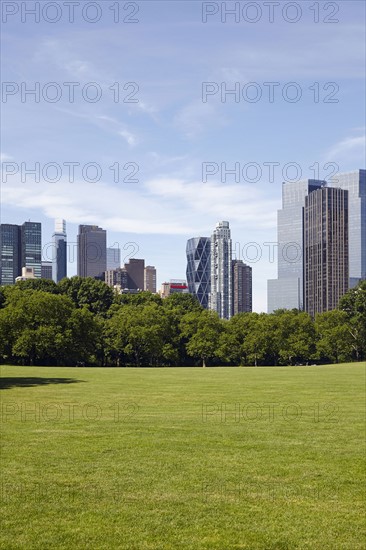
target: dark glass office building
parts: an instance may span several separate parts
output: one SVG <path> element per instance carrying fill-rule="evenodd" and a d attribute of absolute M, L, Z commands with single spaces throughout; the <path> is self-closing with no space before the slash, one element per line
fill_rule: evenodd
<path fill-rule="evenodd" d="M 187 265 L 186 274 L 189 293 L 193 294 L 204 308 L 208 309 L 208 302 L 211 289 L 211 242 L 209 237 L 198 237 L 189 239 L 186 247 Z"/>
<path fill-rule="evenodd" d="M 21 242 L 21 267 L 33 267 L 34 271 L 34 276 L 37 278 L 41 278 L 42 274 L 42 227 L 40 223 L 36 222 L 24 222 L 20 228 Z"/>
<path fill-rule="evenodd" d="M 304 218 L 304 300 L 305 310 L 311 315 L 335 309 L 340 299 L 347 291 L 349 287 L 349 261 L 348 238 L 348 191 L 337 188 L 324 187 L 309 194 L 305 199 Z"/>
<path fill-rule="evenodd" d="M 16 277 L 20 276 L 23 267 L 33 268 L 35 277 L 41 278 L 42 237 L 41 234 L 41 223 L 29 221 L 20 226 L 11 224 L 1 224 L 0 239 L 1 258 L 0 267 L 0 280 L 2 285 L 14 284 Z"/>
<path fill-rule="evenodd" d="M 55 222 L 55 230 L 53 236 L 53 247 L 52 270 L 52 279 L 57 283 L 64 278 L 67 277 L 67 245 L 66 224 L 65 220 L 61 219 L 57 219 Z"/>
<path fill-rule="evenodd" d="M 21 249 L 20 240 L 21 242 L 20 228 L 18 225 L 8 224 L 1 224 L 0 229 L 0 285 L 9 285 L 14 284 L 15 278 L 21 274 Z"/>
<path fill-rule="evenodd" d="M 26 267 L 34 268 L 34 274 L 36 278 L 41 278 L 42 245 L 41 223 L 27 221 L 20 227 L 21 233 L 21 268 Z"/>
<path fill-rule="evenodd" d="M 233 308 L 233 315 L 240 313 L 252 311 L 252 268 L 244 263 L 242 260 L 232 260 L 232 278 L 233 296 L 232 300 Z"/>

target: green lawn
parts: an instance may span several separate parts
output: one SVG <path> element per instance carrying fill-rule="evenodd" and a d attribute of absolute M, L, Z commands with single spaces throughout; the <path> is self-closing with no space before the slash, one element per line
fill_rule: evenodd
<path fill-rule="evenodd" d="M 19 367 L 2 367 L 1 424 L 1 549 L 134 549 L 179 550 L 284 549 L 349 550 L 364 549 L 366 544 L 365 505 L 365 365 L 354 364 L 320 367 L 255 368 L 107 369 Z"/>

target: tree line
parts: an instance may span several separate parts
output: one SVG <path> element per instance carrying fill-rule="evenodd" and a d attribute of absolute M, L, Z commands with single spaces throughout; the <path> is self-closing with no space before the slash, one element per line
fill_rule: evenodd
<path fill-rule="evenodd" d="M 22 281 L 10 286 L 0 287 L 0 359 L 2 363 L 33 365 L 143 366 L 268 365 L 289 365 L 359 361 L 366 358 L 366 280 L 349 291 L 340 301 L 338 309 L 320 314 L 313 319 L 306 313 L 298 310 L 279 310 L 271 314 L 241 313 L 228 320 L 221 320 L 216 313 L 203 309 L 194 296 L 187 294 L 174 294 L 164 299 L 147 291 L 132 295 L 116 293 L 103 282 L 89 278 L 73 277 L 64 279 L 59 284 L 43 279 Z"/>

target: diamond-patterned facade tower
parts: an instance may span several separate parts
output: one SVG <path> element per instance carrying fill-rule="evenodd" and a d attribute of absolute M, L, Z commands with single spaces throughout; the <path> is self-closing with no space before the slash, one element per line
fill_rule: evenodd
<path fill-rule="evenodd" d="M 196 238 L 192 238 L 187 241 L 186 253 L 187 257 L 187 268 L 186 273 L 189 292 L 196 296 L 202 306 L 207 309 L 208 307 L 208 300 L 211 289 L 211 278 L 210 274 L 211 266 L 211 243 L 209 237 L 198 237 Z"/>

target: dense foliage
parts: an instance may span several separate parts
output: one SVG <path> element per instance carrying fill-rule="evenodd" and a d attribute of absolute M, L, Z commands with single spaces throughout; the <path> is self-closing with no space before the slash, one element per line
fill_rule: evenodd
<path fill-rule="evenodd" d="M 360 360 L 366 358 L 366 280 L 350 291 L 340 300 L 339 309 L 317 315 L 314 321 L 307 313 L 296 310 L 279 310 L 272 314 L 244 313 L 236 315 L 229 321 L 219 319 L 215 313 L 203 309 L 192 295 L 175 294 L 164 300 L 146 291 L 135 295 L 116 295 L 105 283 L 89 278 L 72 277 L 61 281 L 58 285 L 50 281 L 40 279 L 20 282 L 13 286 L 0 287 L 0 361 L 8 363 L 50 365 L 71 365 L 82 364 L 108 366 L 204 365 L 289 365 Z"/>

